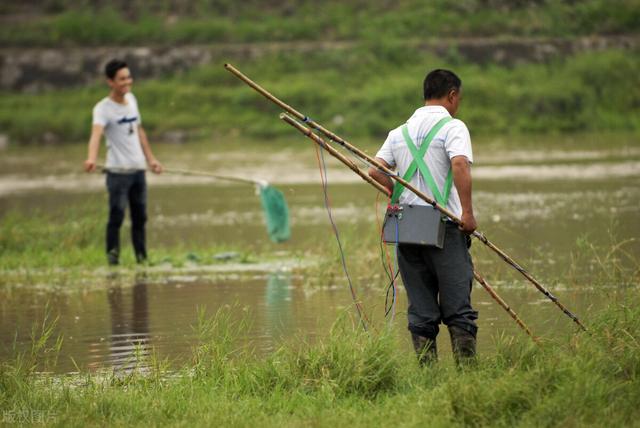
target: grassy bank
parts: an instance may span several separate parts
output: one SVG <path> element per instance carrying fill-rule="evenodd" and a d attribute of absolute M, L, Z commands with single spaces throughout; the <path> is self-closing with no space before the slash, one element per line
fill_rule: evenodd
<path fill-rule="evenodd" d="M 87 270 L 104 267 L 106 263 L 103 237 L 105 232 L 106 213 L 101 200 L 94 203 L 70 209 L 66 212 L 52 213 L 35 212 L 27 216 L 23 213 L 12 212 L 3 217 L 0 223 L 0 271 L 12 271 L 20 277 L 38 276 L 38 272 L 48 277 L 53 271 L 59 270 L 58 275 L 64 276 L 74 272 L 85 275 Z M 230 260 L 239 263 L 253 263 L 270 258 L 258 248 L 240 248 L 215 242 L 205 246 L 193 246 L 186 242 L 178 243 L 170 246 L 160 245 L 154 246 L 147 267 L 164 266 L 178 268 L 188 266 L 209 265 L 228 262 L 226 258 L 215 258 L 222 253 L 234 253 Z M 122 243 L 121 268 L 131 269 L 137 266 L 128 239 L 129 227 L 125 226 L 121 232 Z"/>
<path fill-rule="evenodd" d="M 464 99 L 458 116 L 467 123 L 473 136 L 601 132 L 639 133 L 640 129 L 640 73 L 640 55 L 633 52 L 609 51 L 572 56 L 546 64 L 522 64 L 512 68 L 494 65 L 480 66 L 462 62 L 454 51 L 444 57 L 428 56 L 418 49 L 401 43 L 386 42 L 367 44 L 349 49 L 310 53 L 278 53 L 237 65 L 246 73 L 292 105 L 346 137 L 367 137 L 384 138 L 388 130 L 403 122 L 422 102 L 422 80 L 427 69 L 447 67 L 455 70 L 463 79 Z M 187 139 L 222 139 L 226 137 L 275 138 L 296 133 L 277 118 L 279 110 L 222 69 L 222 63 L 198 68 L 177 76 L 138 82 L 134 89 L 139 101 L 145 126 L 155 138 L 161 138 L 171 131 L 185 131 Z M 0 127 L 16 142 L 42 142 L 45 134 L 52 134 L 60 141 L 85 141 L 89 135 L 92 106 L 108 92 L 103 85 L 76 89 L 55 90 L 39 94 L 2 93 L 0 99 Z"/>
<path fill-rule="evenodd" d="M 80 287 L 99 287 L 108 273 L 103 240 L 106 216 L 103 200 L 96 196 L 87 203 L 48 212 L 12 211 L 3 216 L 0 222 L 0 285 L 36 285 L 50 288 L 78 283 Z M 258 263 L 291 263 L 304 269 L 305 285 L 314 286 L 345 284 L 346 280 L 335 239 L 327 226 L 326 232 L 307 233 L 302 237 L 302 228 L 297 229 L 294 222 L 294 235 L 298 234 L 296 242 L 273 244 L 265 237 L 247 242 L 236 243 L 232 240 L 214 239 L 194 242 L 189 239 L 165 242 L 161 240 L 162 231 L 157 229 L 149 232 L 150 259 L 145 269 L 149 275 L 165 275 L 171 270 L 183 268 L 205 271 L 215 265 L 222 267 L 231 263 L 236 271 L 239 264 L 248 266 Z M 637 255 L 637 239 L 618 235 L 615 223 L 608 230 L 609 241 L 593 242 L 587 234 L 578 237 L 573 245 L 568 246 L 570 253 L 546 257 L 534 251 L 527 257 L 516 257 L 524 266 L 534 270 L 535 276 L 546 283 L 567 286 L 596 286 L 604 284 L 629 285 L 640 281 L 640 260 Z M 381 246 L 376 222 L 356 225 L 339 222 L 340 236 L 350 275 L 356 285 L 386 287 L 389 264 L 394 265 L 393 246 Z M 491 278 L 499 278 L 503 283 L 518 284 L 523 278 L 503 262 L 497 261 L 495 255 L 479 242 L 474 240 L 472 253 L 479 271 Z M 130 246 L 128 224 L 121 230 L 122 250 L 120 274 L 134 274 L 138 269 Z M 501 246 L 508 252 L 512 253 L 508 247 Z"/>
<path fill-rule="evenodd" d="M 200 319 L 200 345 L 193 349 L 192 362 L 173 373 L 164 372 L 162 362 L 151 359 L 146 369 L 129 373 L 99 374 L 83 373 L 71 376 L 36 375 L 34 371 L 46 360 L 52 362 L 56 347 L 48 329 L 39 328 L 32 350 L 0 365 L 0 406 L 5 422 L 37 423 L 40 417 L 53 426 L 116 425 L 121 426 L 177 425 L 215 426 L 387 426 L 391 424 L 402 426 L 635 426 L 640 415 L 640 308 L 638 296 L 629 290 L 625 296 L 608 295 L 609 307 L 589 318 L 591 333 L 557 338 L 538 347 L 527 340 L 502 337 L 497 340 L 497 353 L 490 357 L 480 357 L 477 367 L 457 370 L 448 359 L 431 368 L 419 369 L 412 355 L 400 351 L 401 347 L 392 336 L 384 333 L 364 334 L 343 323 L 336 326 L 328 338 L 314 344 L 289 344 L 266 357 L 258 357 L 249 349 L 237 347 L 234 332 L 242 331 L 242 325 L 231 323 L 223 312 L 211 320 Z"/>
<path fill-rule="evenodd" d="M 443 0 L 424 2 L 409 0 L 398 2 L 340 2 L 334 0 L 320 3 L 303 0 L 292 2 L 262 2 L 255 0 L 240 4 L 232 1 L 170 1 L 147 4 L 121 1 L 81 3 L 64 0 L 44 1 L 26 22 L 22 19 L 6 22 L 0 29 L 0 40 L 7 45 L 40 46 L 121 44 L 235 42 L 362 39 L 373 40 L 455 36 L 488 36 L 505 35 L 574 37 L 579 35 L 637 33 L 640 14 L 637 0 L 617 0 L 614 7 L 602 0 L 574 1 L 542 1 L 468 0 L 454 4 Z M 6 13 L 24 13 L 27 8 L 8 4 L 0 7 L 0 11 Z"/>

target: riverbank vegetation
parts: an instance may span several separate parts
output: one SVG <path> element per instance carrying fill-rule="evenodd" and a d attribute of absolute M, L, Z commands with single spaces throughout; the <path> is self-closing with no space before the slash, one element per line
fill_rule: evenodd
<path fill-rule="evenodd" d="M 402 351 L 397 338 L 383 331 L 364 333 L 346 322 L 338 322 L 328 337 L 311 344 L 304 339 L 285 345 L 265 358 L 238 344 L 237 334 L 243 327 L 230 319 L 228 312 L 219 312 L 214 319 L 201 318 L 197 329 L 201 341 L 193 349 L 191 362 L 178 370 L 167 371 L 165 362 L 153 359 L 142 367 L 127 372 L 87 373 L 62 376 L 37 372 L 45 360 L 55 365 L 56 340 L 51 335 L 52 329 L 41 325 L 35 331 L 33 348 L 0 364 L 0 406 L 5 422 L 38 423 L 41 417 L 53 426 L 82 426 L 100 424 L 135 426 L 182 424 L 197 426 L 301 426 L 386 426 L 391 423 L 403 426 L 634 426 L 640 415 L 640 300 L 634 290 L 623 294 L 607 294 L 608 307 L 586 320 L 591 332 L 556 337 L 537 346 L 525 338 L 497 337 L 495 355 L 480 357 L 477 366 L 457 369 L 449 359 L 442 359 L 436 366 L 420 369 L 411 353 Z"/>
<path fill-rule="evenodd" d="M 473 136 L 602 132 L 635 133 L 639 132 L 640 58 L 633 42 L 623 51 L 597 45 L 564 51 L 561 43 L 549 49 L 558 51 L 544 59 L 531 55 L 520 58 L 509 43 L 510 38 L 527 38 L 533 47 L 549 37 L 561 40 L 593 35 L 634 37 L 638 34 L 639 0 L 620 0 L 614 6 L 602 0 L 554 1 L 468 0 L 454 4 L 441 0 L 425 3 L 414 0 L 375 3 L 328 1 L 321 5 L 305 0 L 293 2 L 248 3 L 173 0 L 149 5 L 136 2 L 71 2 L 67 0 L 49 0 L 38 6 L 11 4 L 0 6 L 7 18 L 0 27 L 0 44 L 8 47 L 141 46 L 205 43 L 246 43 L 252 53 L 211 60 L 211 64 L 135 83 L 145 125 L 155 139 L 187 141 L 226 137 L 271 138 L 292 134 L 292 130 L 277 119 L 278 110 L 223 70 L 222 63 L 229 60 L 284 100 L 345 136 L 383 138 L 391 127 L 403 121 L 421 102 L 421 83 L 426 70 L 438 67 L 453 68 L 463 79 L 465 100 L 458 116 L 468 124 Z M 102 83 L 79 88 L 50 90 L 40 93 L 0 92 L 0 129 L 14 142 L 84 142 L 88 137 L 92 106 L 107 93 Z M 460 54 L 455 40 L 475 43 L 481 39 L 507 43 L 480 49 L 475 60 Z M 310 42 L 306 49 L 268 49 L 270 42 Z M 440 38 L 448 38 L 447 49 L 436 49 Z"/>
<path fill-rule="evenodd" d="M 8 3 L 0 7 L 0 12 L 17 15 L 17 19 L 6 22 L 0 27 L 1 44 L 16 46 L 43 46 L 161 44 L 229 42 L 375 40 L 452 37 L 533 36 L 571 37 L 599 34 L 605 35 L 637 33 L 640 14 L 637 0 L 617 0 L 614 6 L 604 0 L 564 1 L 467 0 L 453 4 L 443 0 L 424 2 L 409 0 L 398 2 L 343 2 L 335 0 L 319 3 L 306 0 L 287 2 L 263 2 L 256 0 L 240 3 L 229 1 L 164 1 L 151 4 L 125 1 L 76 2 L 67 0 L 47 0 L 38 7 L 38 13 L 33 13 L 28 5 Z"/>
<path fill-rule="evenodd" d="M 4 271 L 6 275 L 0 275 L 0 282 L 10 281 L 12 276 L 25 279 L 39 277 L 38 273 L 52 280 L 52 285 L 58 282 L 51 275 L 56 271 L 63 277 L 75 270 L 83 274 L 88 270 L 106 266 L 103 238 L 106 219 L 103 206 L 96 199 L 95 203 L 72 208 L 60 213 L 50 213 L 36 212 L 27 215 L 23 212 L 12 212 L 4 215 L 0 224 L 0 272 Z M 139 268 L 161 266 L 176 268 L 204 266 L 232 261 L 238 263 L 255 263 L 269 258 L 267 254 L 263 254 L 258 247 L 239 248 L 229 244 L 214 242 L 206 246 L 191 246 L 185 242 L 154 246 L 153 254 L 148 263 Z M 121 264 L 124 269 L 133 269 L 137 266 L 128 241 L 128 225 L 121 234 L 122 248 Z"/>
<path fill-rule="evenodd" d="M 421 84 L 426 69 L 444 67 L 454 68 L 463 79 L 464 100 L 459 114 L 475 136 L 602 132 L 637 133 L 640 129 L 640 115 L 637 101 L 640 97 L 640 56 L 621 51 L 608 51 L 575 55 L 543 64 L 522 64 L 511 67 L 495 65 L 480 66 L 460 60 L 454 51 L 446 57 L 435 57 L 405 44 L 381 43 L 349 49 L 306 53 L 278 53 L 238 65 L 242 70 L 289 103 L 344 136 L 384 138 L 389 129 L 406 119 L 422 102 Z M 278 119 L 278 109 L 233 77 L 219 64 L 211 64 L 171 77 L 139 81 L 134 88 L 141 107 L 145 127 L 157 140 L 177 131 L 182 134 L 182 141 L 210 139 L 219 140 L 226 137 L 279 138 L 296 132 Z M 45 133 L 60 141 L 86 141 L 90 129 L 91 107 L 107 93 L 103 84 L 82 88 L 54 90 L 36 94 L 3 92 L 0 101 L 0 127 L 15 141 L 41 142 Z"/>

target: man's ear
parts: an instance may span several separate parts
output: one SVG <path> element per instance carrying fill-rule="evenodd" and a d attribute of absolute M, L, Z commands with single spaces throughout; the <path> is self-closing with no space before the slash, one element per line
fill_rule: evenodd
<path fill-rule="evenodd" d="M 453 102 L 453 101 L 455 97 L 458 92 L 458 90 L 456 89 L 451 89 L 448 94 L 447 97 L 447 98 L 449 102 Z"/>

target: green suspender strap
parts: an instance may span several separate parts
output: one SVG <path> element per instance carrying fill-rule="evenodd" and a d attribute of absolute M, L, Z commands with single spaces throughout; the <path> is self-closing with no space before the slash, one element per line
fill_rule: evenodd
<path fill-rule="evenodd" d="M 437 203 L 443 207 L 446 207 L 453 181 L 452 171 L 450 169 L 446 178 L 443 193 L 440 192 L 436 184 L 430 171 L 424 161 L 424 156 L 430 144 L 435 136 L 445 124 L 453 119 L 450 117 L 445 117 L 438 122 L 430 130 L 423 140 L 419 150 L 414 144 L 409 134 L 407 124 L 403 125 L 402 132 L 405 141 L 414 159 L 402 178 L 406 181 L 410 181 L 418 170 L 419 170 L 433 194 Z M 404 190 L 404 186 L 396 181 L 392 194 L 391 203 L 393 205 L 397 204 L 400 196 Z"/>

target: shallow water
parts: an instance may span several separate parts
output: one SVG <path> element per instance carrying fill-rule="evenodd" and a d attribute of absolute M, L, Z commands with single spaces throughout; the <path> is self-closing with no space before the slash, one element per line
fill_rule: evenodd
<path fill-rule="evenodd" d="M 46 305 L 59 320 L 55 331 L 65 337 L 57 371 L 74 371 L 76 363 L 81 369 L 126 368 L 136 361 L 144 365 L 152 351 L 177 363 L 186 362 L 198 338 L 194 329 L 199 307 L 210 315 L 227 306 L 237 319 L 244 318 L 251 324 L 238 338 L 261 352 L 268 352 L 288 341 L 302 337 L 310 340 L 327 335 L 331 326 L 340 315 L 355 316 L 346 280 L 341 276 L 319 285 L 302 269 L 267 263 L 237 274 L 231 263 L 226 273 L 208 273 L 168 271 L 148 276 L 113 276 L 99 288 L 71 285 L 48 289 L 46 277 L 40 287 L 6 287 L 0 290 L 0 358 L 5 359 L 28 346 L 30 327 L 44 315 Z M 640 149 L 628 146 L 622 150 L 536 150 L 478 154 L 474 168 L 474 203 L 481 230 L 547 285 L 564 304 L 585 320 L 607 302 L 601 297 L 633 292 L 617 283 L 590 274 L 600 269 L 592 254 L 579 254 L 579 241 L 607 248 L 621 240 L 636 239 L 624 248 L 637 261 L 640 257 Z M 290 206 L 293 236 L 289 243 L 271 244 L 265 234 L 259 200 L 251 187 L 214 184 L 206 180 L 172 176 L 150 177 L 148 238 L 150 247 L 173 245 L 200 247 L 215 243 L 245 251 L 264 249 L 290 257 L 318 245 L 335 248 L 313 159 L 304 151 L 301 163 L 292 163 L 297 154 L 279 155 L 277 162 L 296 166 L 280 170 L 260 165 L 253 173 L 258 177 L 272 179 L 284 193 Z M 39 175 L 27 169 L 22 173 L 13 169 L 0 176 L 0 219 L 9 212 L 28 214 L 34 210 L 62 215 L 69 210 L 89 204 L 105 204 L 103 177 L 61 173 L 62 168 Z M 571 321 L 530 285 L 512 273 L 494 254 L 474 243 L 473 252 L 476 267 L 536 333 L 549 338 L 575 330 Z M 355 263 L 365 250 L 358 247 L 358 237 L 376 233 L 376 193 L 332 161 L 328 175 L 333 216 L 347 242 L 347 263 Z M 524 335 L 513 322 L 478 285 L 473 292 L 474 305 L 480 312 L 479 351 L 491 354 L 496 335 Z M 384 325 L 384 286 L 382 266 L 371 266 L 379 275 L 375 283 L 355 278 L 358 295 L 378 327 Z M 409 353 L 410 347 L 406 332 L 405 295 L 400 288 L 394 327 Z M 448 354 L 447 334 L 440 334 L 442 354 Z M 242 175 L 242 170 L 230 168 L 226 173 Z M 221 160 L 211 154 L 211 165 Z"/>
<path fill-rule="evenodd" d="M 177 277 L 153 283 L 140 277 L 128 284 L 116 281 L 117 285 L 104 289 L 85 292 L 63 293 L 17 289 L 0 294 L 3 302 L 1 309 L 3 358 L 9 357 L 14 338 L 13 331 L 18 331 L 18 348 L 26 350 L 28 334 L 34 320 L 41 320 L 47 305 L 58 318 L 56 330 L 64 335 L 64 343 L 56 371 L 69 372 L 77 368 L 95 370 L 107 368 L 121 369 L 148 364 L 153 349 L 160 358 L 167 358 L 175 365 L 189 360 L 191 348 L 198 342 L 196 328 L 199 308 L 212 317 L 219 308 L 230 310 L 235 320 L 248 320 L 248 329 L 237 334 L 240 341 L 253 347 L 260 353 L 270 352 L 287 341 L 302 339 L 312 342 L 318 336 L 325 336 L 337 318 L 357 319 L 345 284 L 314 288 L 304 287 L 304 277 L 285 272 L 272 272 L 261 275 L 241 276 L 217 280 L 200 278 L 196 276 Z M 498 287 L 501 294 L 527 322 L 536 335 L 572 331 L 571 323 L 537 293 L 523 287 L 504 287 Z M 491 354 L 497 334 L 524 336 L 512 320 L 490 298 L 481 288 L 476 287 L 473 293 L 474 304 L 480 313 L 479 350 Z M 379 289 L 361 288 L 357 291 L 370 317 L 379 330 L 383 324 L 384 294 Z M 564 290 L 556 294 L 570 308 L 582 310 L 593 304 L 591 297 L 595 289 L 577 291 Z M 405 341 L 406 352 L 410 350 L 405 323 L 406 294 L 400 289 L 397 316 L 392 326 Z M 450 354 L 446 328 L 440 338 L 441 355 Z"/>

